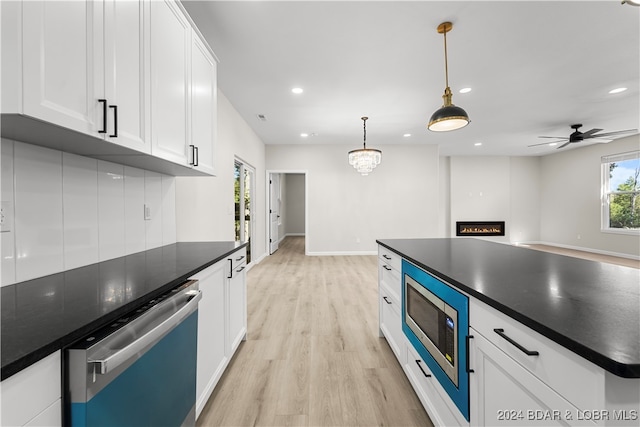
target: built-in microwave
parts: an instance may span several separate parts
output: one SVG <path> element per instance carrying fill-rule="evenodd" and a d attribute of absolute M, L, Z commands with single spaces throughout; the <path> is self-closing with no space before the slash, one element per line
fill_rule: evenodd
<path fill-rule="evenodd" d="M 413 346 L 455 404 L 467 420 L 469 420 L 469 388 L 467 335 L 468 337 L 468 298 L 464 295 L 442 280 L 403 259 L 402 269 L 403 281 L 402 297 L 403 331 Z"/>

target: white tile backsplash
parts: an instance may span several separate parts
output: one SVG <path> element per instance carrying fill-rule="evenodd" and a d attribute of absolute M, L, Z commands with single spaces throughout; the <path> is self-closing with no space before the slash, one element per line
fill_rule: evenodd
<path fill-rule="evenodd" d="M 0 170 L 1 176 L 0 201 L 2 208 L 2 224 L 0 231 L 1 277 L 1 283 L 15 283 L 15 227 L 13 219 L 14 217 L 14 194 L 13 141 L 3 141 L 1 147 L 1 161 Z"/>
<path fill-rule="evenodd" d="M 2 286 L 165 245 L 176 242 L 175 197 L 175 178 L 138 169 L 9 140 L 2 138 L 1 190 L 0 201 L 12 211 L 10 230 L 0 233 L 2 264 L 1 282 Z M 151 207 L 151 220 L 144 221 L 144 203 Z"/>
<path fill-rule="evenodd" d="M 16 281 L 22 281 L 58 272 L 63 270 L 63 221 L 62 188 L 62 152 L 19 142 L 15 142 L 14 146 L 15 234 L 16 262 Z"/>
<path fill-rule="evenodd" d="M 136 168 L 125 166 L 124 170 L 125 212 L 125 246 L 126 254 L 131 254 L 145 250 L 146 246 L 146 225 L 144 219 L 145 181 L 144 171 Z"/>
<path fill-rule="evenodd" d="M 99 259 L 102 261 L 118 257 L 125 253 L 125 237 L 124 170 L 124 166 L 100 160 L 98 163 L 98 179 L 99 211 L 98 215 L 99 223 Z"/>
<path fill-rule="evenodd" d="M 99 262 L 98 239 L 98 195 L 97 160 L 68 153 L 62 153 L 63 181 L 63 212 L 64 218 L 63 222 L 64 240 L 64 269 L 67 270 L 94 263 Z"/>
<path fill-rule="evenodd" d="M 162 244 L 165 245 L 175 243 L 177 238 L 176 235 L 176 214 L 175 177 L 166 176 L 162 176 Z"/>
<path fill-rule="evenodd" d="M 162 246 L 162 196 L 161 175 L 154 172 L 145 171 L 145 207 L 151 211 L 150 219 L 145 220 L 146 226 L 146 243 L 148 249 Z"/>

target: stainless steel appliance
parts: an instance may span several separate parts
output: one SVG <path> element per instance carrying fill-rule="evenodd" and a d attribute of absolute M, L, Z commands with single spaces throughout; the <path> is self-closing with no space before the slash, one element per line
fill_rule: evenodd
<path fill-rule="evenodd" d="M 406 308 L 405 319 L 407 324 L 434 359 L 456 386 L 458 385 L 457 358 L 458 353 L 457 338 L 457 311 L 452 307 L 409 276 L 405 276 L 406 288 Z"/>
<path fill-rule="evenodd" d="M 66 424 L 73 426 L 180 426 L 195 425 L 197 325 L 197 309 L 201 294 L 197 281 L 187 281 L 122 318 L 82 339 L 66 350 L 65 365 L 65 376 L 67 404 L 65 408 Z"/>
<path fill-rule="evenodd" d="M 469 380 L 468 341 L 469 337 L 468 310 L 468 298 L 444 281 L 403 259 L 402 268 L 403 285 L 402 290 L 402 328 L 409 341 L 454 403 L 466 419 L 470 420 L 469 407 Z"/>

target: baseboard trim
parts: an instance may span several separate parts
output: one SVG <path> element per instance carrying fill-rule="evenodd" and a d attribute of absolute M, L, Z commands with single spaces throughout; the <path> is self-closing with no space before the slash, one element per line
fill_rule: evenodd
<path fill-rule="evenodd" d="M 624 258 L 638 261 L 640 260 L 640 256 L 630 254 L 607 251 L 596 249 L 584 247 L 563 244 L 551 242 L 541 241 L 529 241 L 527 242 L 518 242 L 517 246 L 518 245 L 536 244 L 568 249 L 592 253 L 609 256 Z"/>
<path fill-rule="evenodd" d="M 338 251 L 334 252 L 306 252 L 306 255 L 311 256 L 365 256 L 376 255 L 379 253 L 376 251 Z"/>

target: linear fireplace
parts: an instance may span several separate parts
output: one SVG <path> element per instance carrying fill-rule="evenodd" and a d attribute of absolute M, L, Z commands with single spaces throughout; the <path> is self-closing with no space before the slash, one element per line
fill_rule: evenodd
<path fill-rule="evenodd" d="M 456 236 L 505 236 L 505 221 L 456 221 Z"/>

